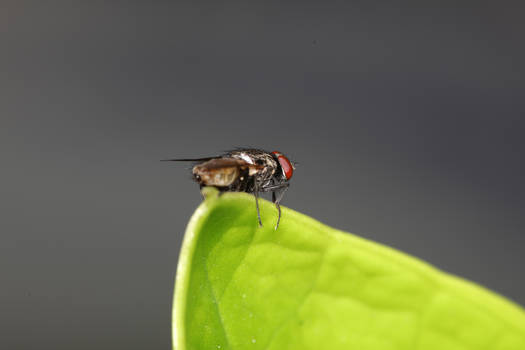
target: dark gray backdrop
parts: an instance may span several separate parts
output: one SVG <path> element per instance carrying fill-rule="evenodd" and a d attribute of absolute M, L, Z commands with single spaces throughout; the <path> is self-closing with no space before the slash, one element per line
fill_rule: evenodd
<path fill-rule="evenodd" d="M 204 156 L 237 146 L 254 146 L 280 150 L 300 163 L 284 204 L 330 225 L 397 248 L 421 258 L 445 270 L 469 278 L 524 304 L 525 222 L 524 147 L 525 83 L 524 11 L 519 2 L 462 2 L 456 7 L 440 2 L 389 3 L 355 2 L 202 2 L 24 3 L 16 2 L 0 4 L 0 133 L 1 179 L 0 310 L 1 348 L 9 349 L 168 349 L 170 345 L 171 298 L 178 251 L 187 220 L 201 199 L 184 165 L 160 163 L 161 157 Z"/>

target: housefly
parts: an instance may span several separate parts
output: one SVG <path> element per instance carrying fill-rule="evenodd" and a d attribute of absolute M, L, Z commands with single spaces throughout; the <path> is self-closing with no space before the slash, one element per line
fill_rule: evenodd
<path fill-rule="evenodd" d="M 278 151 L 270 152 L 258 149 L 240 148 L 225 153 L 219 156 L 200 158 L 191 158 L 169 159 L 163 161 L 170 161 L 193 162 L 192 174 L 194 179 L 200 186 L 214 186 L 221 192 L 245 192 L 254 194 L 259 225 L 262 226 L 258 201 L 259 194 L 265 192 L 272 192 L 272 201 L 279 212 L 275 229 L 278 228 L 281 216 L 280 202 L 289 186 L 289 182 L 295 169 L 294 164 L 284 155 Z"/>

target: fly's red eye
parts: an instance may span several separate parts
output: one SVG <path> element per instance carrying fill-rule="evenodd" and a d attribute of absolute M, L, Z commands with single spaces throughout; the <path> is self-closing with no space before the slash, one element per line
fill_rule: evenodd
<path fill-rule="evenodd" d="M 272 152 L 277 158 L 287 180 L 288 180 L 292 177 L 293 173 L 293 167 L 291 163 L 288 158 L 281 153 L 277 151 Z"/>

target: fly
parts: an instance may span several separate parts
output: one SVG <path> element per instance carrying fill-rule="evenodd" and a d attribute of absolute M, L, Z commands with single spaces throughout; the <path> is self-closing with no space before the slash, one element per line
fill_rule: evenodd
<path fill-rule="evenodd" d="M 201 158 L 167 159 L 163 161 L 187 161 L 195 163 L 192 170 L 194 180 L 202 187 L 207 186 L 214 186 L 221 192 L 245 192 L 254 194 L 259 225 L 262 226 L 259 208 L 258 199 L 260 193 L 272 192 L 272 201 L 279 212 L 275 229 L 278 228 L 281 217 L 280 202 L 289 186 L 289 182 L 295 168 L 293 163 L 284 155 L 278 151 L 270 152 L 257 149 L 240 148 L 235 150 L 229 151 L 220 156 Z"/>

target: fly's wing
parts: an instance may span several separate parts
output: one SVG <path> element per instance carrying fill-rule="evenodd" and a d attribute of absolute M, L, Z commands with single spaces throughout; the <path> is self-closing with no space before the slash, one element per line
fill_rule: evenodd
<path fill-rule="evenodd" d="M 193 167 L 193 173 L 198 182 L 202 185 L 207 186 L 213 186 L 222 188 L 226 188 L 236 183 L 243 173 L 248 174 L 251 164 L 241 159 L 226 157 L 222 157 L 220 158 L 215 158 L 198 164 Z"/>
<path fill-rule="evenodd" d="M 218 174 L 232 172 L 241 173 L 239 172 L 247 170 L 249 176 L 264 168 L 264 166 L 253 164 L 241 159 L 229 157 L 222 157 L 220 158 L 213 158 L 207 161 L 198 164 L 194 166 L 193 172 L 204 173 L 210 173 Z"/>
<path fill-rule="evenodd" d="M 190 162 L 201 162 L 208 161 L 218 157 L 205 157 L 201 158 L 183 158 L 167 159 L 163 159 L 160 161 L 171 161 Z"/>
<path fill-rule="evenodd" d="M 220 157 L 188 158 L 166 159 L 162 161 L 166 161 L 193 162 L 192 172 L 195 180 L 202 186 L 206 186 L 227 187 L 233 184 L 239 177 L 242 173 L 246 173 L 248 177 L 251 176 L 263 168 L 262 166 L 253 164 L 245 160 L 237 158 L 225 156 Z"/>
<path fill-rule="evenodd" d="M 215 159 L 218 157 L 203 157 L 201 158 L 180 158 L 162 159 L 159 161 L 164 162 L 183 162 L 190 163 L 189 169 L 193 169 L 196 165 L 205 163 L 213 159 Z"/>
<path fill-rule="evenodd" d="M 199 166 L 210 171 L 219 171 L 223 169 L 235 167 L 240 168 L 246 168 L 252 165 L 251 164 L 241 159 L 226 157 L 222 157 L 218 158 L 212 158 L 198 165 Z"/>
<path fill-rule="evenodd" d="M 242 159 L 225 156 L 218 156 L 214 157 L 192 158 L 184 158 L 164 159 L 160 161 L 167 161 L 188 162 L 201 163 L 198 165 L 211 170 L 218 170 L 222 168 L 238 167 L 259 170 L 264 167 L 258 165 L 252 164 Z"/>

